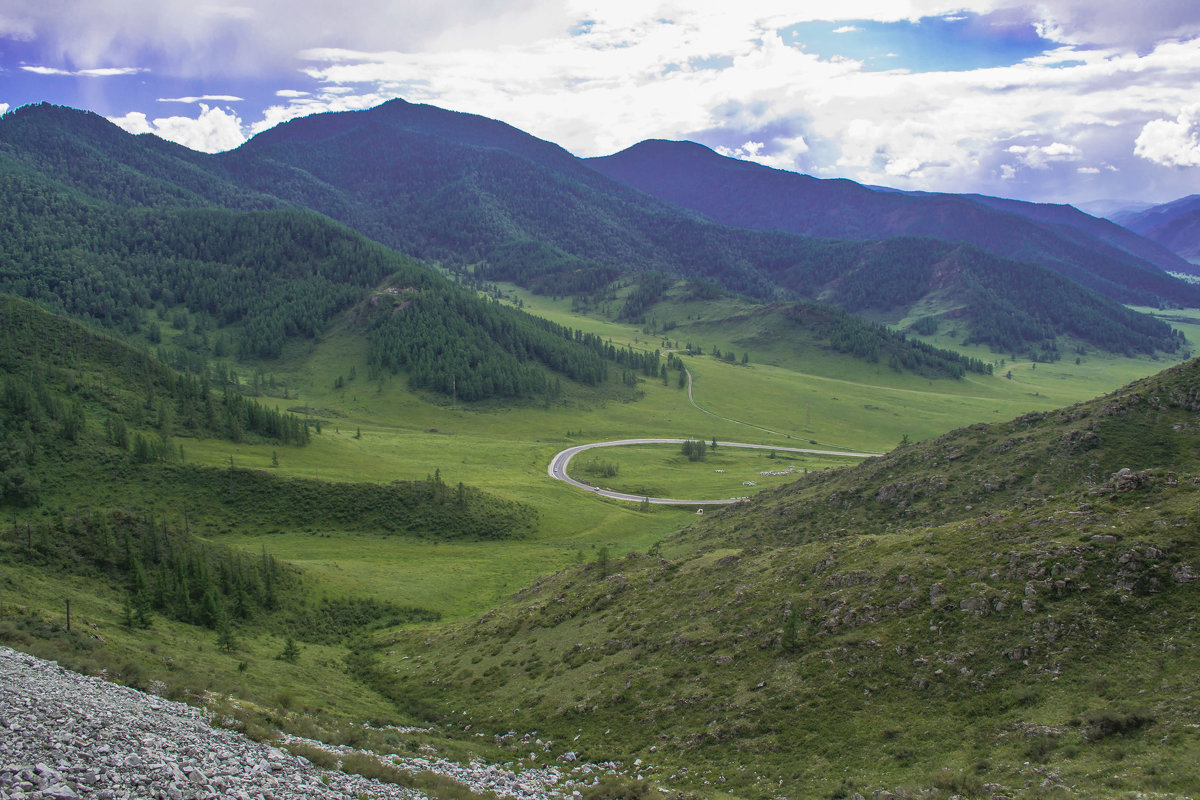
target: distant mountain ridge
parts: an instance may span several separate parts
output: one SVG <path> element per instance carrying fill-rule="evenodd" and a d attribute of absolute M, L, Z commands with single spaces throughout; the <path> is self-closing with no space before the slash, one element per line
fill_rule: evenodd
<path fill-rule="evenodd" d="M 656 271 L 711 283 L 759 299 L 806 298 L 899 318 L 926 299 L 957 318 L 976 341 L 1010 352 L 1054 353 L 1056 336 L 1067 334 L 1091 345 L 1128 353 L 1175 349 L 1179 343 L 1165 324 L 1133 314 L 1112 301 L 1200 305 L 1200 290 L 1103 243 L 1081 244 L 1021 218 L 960 197 L 919 198 L 875 192 L 848 181 L 825 182 L 722 158 L 693 144 L 688 151 L 732 173 L 821 187 L 847 197 L 835 239 L 720 224 L 605 175 L 558 147 L 495 120 L 396 100 L 366 111 L 321 114 L 289 121 L 227 153 L 207 157 L 148 136 L 132 137 L 94 114 L 46 106 L 20 108 L 0 120 L 0 152 L 7 169 L 58 182 L 73 192 L 122 207 L 213 206 L 234 210 L 301 208 L 318 212 L 402 252 L 488 275 L 489 280 L 531 281 L 528 254 L 538 254 L 538 285 L 573 286 L 572 291 L 592 292 L 612 281 L 614 274 Z M 937 227 L 930 219 L 962 220 L 964 208 L 993 241 L 1020 239 L 1039 252 L 1089 253 L 1089 269 L 1063 257 L 1048 268 L 943 239 L 890 236 L 885 242 L 867 241 L 875 215 L 862 199 L 891 210 L 889 225 L 896 231 Z M 831 201 L 799 195 L 813 218 Z M 743 192 L 748 209 L 759 202 Z"/>
<path fill-rule="evenodd" d="M 1139 211 L 1115 216 L 1117 222 L 1145 237 L 1168 248 L 1191 263 L 1195 274 L 1195 265 L 1200 265 L 1200 195 L 1191 195 L 1170 202 Z"/>
<path fill-rule="evenodd" d="M 701 213 L 720 223 L 759 230 L 775 230 L 803 235 L 861 239 L 920 236 L 971 244 L 1005 258 L 1031 262 L 1061 273 L 1119 301 L 1145 304 L 1157 297 L 1184 304 L 1196 303 L 1196 291 L 1167 275 L 1163 271 L 1191 272 L 1194 268 L 1173 253 L 1106 220 L 1096 219 L 1069 206 L 1036 204 L 985 196 L 875 190 L 844 179 L 826 180 L 722 156 L 697 143 L 648 140 L 613 155 L 587 160 L 598 171 L 660 198 Z"/>

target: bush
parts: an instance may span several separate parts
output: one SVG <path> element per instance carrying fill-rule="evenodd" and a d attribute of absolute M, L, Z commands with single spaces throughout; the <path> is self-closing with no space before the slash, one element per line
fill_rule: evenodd
<path fill-rule="evenodd" d="M 336 769 L 340 760 L 337 755 L 327 750 L 306 743 L 293 741 L 287 744 L 286 748 L 292 755 L 305 758 L 316 766 L 322 769 Z"/>
<path fill-rule="evenodd" d="M 583 800 L 644 800 L 654 795 L 654 789 L 645 781 L 633 780 L 621 776 L 605 775 L 595 785 L 585 788 L 582 793 Z"/>
<path fill-rule="evenodd" d="M 969 797 L 981 796 L 984 792 L 982 781 L 974 775 L 961 772 L 954 772 L 944 769 L 932 775 L 931 781 L 934 786 L 950 794 L 957 794 Z"/>
<path fill-rule="evenodd" d="M 1085 715 L 1083 729 L 1084 738 L 1090 741 L 1098 741 L 1111 735 L 1128 733 L 1137 730 L 1154 722 L 1154 716 L 1148 712 L 1139 710 L 1126 713 L 1107 711 L 1095 712 Z"/>

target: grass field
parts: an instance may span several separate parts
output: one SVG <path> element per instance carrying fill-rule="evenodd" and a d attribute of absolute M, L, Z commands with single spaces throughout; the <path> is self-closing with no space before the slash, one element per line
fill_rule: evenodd
<path fill-rule="evenodd" d="M 1006 360 L 984 349 L 958 347 L 948 330 L 928 340 L 996 363 L 996 375 L 932 380 L 834 353 L 800 336 L 790 341 L 776 316 L 756 317 L 752 305 L 737 300 L 664 304 L 654 310 L 677 325 L 665 338 L 635 325 L 571 313 L 569 300 L 551 300 L 504 284 L 505 298 L 544 318 L 604 336 L 618 346 L 654 349 L 688 341 L 750 355 L 748 366 L 704 356 L 684 356 L 701 411 L 691 405 L 672 372 L 667 383 L 651 378 L 637 385 L 637 395 L 614 385 L 592 396 L 569 392 L 560 405 L 465 405 L 409 393 L 402 374 L 369 381 L 363 340 L 344 327 L 335 327 L 311 348 L 300 349 L 282 362 L 262 366 L 289 386 L 289 398 L 261 398 L 282 408 L 321 416 L 322 432 L 308 447 L 284 449 L 211 440 L 184 442 L 188 461 L 223 466 L 229 464 L 327 480 L 380 482 L 425 478 L 437 470 L 448 484 L 461 482 L 533 504 L 541 513 L 537 535 L 517 542 L 449 544 L 369 537 L 326 537 L 319 531 L 270 533 L 251 531 L 231 536 L 229 543 L 256 551 L 262 548 L 312 570 L 335 585 L 435 609 L 451 618 L 479 613 L 539 575 L 559 569 L 605 546 L 615 553 L 644 550 L 687 523 L 693 512 L 659 507 L 644 513 L 634 505 L 603 500 L 548 478 L 545 467 L 556 452 L 576 444 L 634 437 L 686 438 L 885 452 L 904 440 L 920 441 L 973 422 L 1002 420 L 1091 398 L 1169 365 L 1167 361 L 1091 354 L 1051 364 Z M 622 448 L 604 451 L 604 459 L 620 458 L 621 474 L 606 485 L 641 495 L 656 487 L 666 496 L 694 487 L 698 499 L 746 495 L 787 479 L 757 475 L 765 454 L 721 454 L 730 464 L 680 465 L 670 453 Z M 1189 315 L 1182 328 L 1192 341 L 1200 341 L 1200 315 Z M 825 468 L 830 462 L 784 459 L 778 463 L 809 469 Z"/>
<path fill-rule="evenodd" d="M 710 643 L 772 622 L 799 591 L 813 592 L 813 605 L 828 593 L 825 583 L 792 576 L 790 561 L 820 563 L 830 545 L 824 540 L 803 545 L 783 561 L 751 546 L 736 550 L 737 536 L 705 541 L 700 535 L 719 515 L 607 500 L 549 478 L 546 467 L 554 454 L 570 446 L 624 438 L 655 437 L 750 442 L 780 450 L 719 448 L 700 463 L 687 460 L 676 445 L 613 447 L 583 453 L 571 465 L 575 477 L 633 494 L 713 499 L 752 494 L 856 460 L 789 453 L 786 446 L 882 452 L 979 421 L 1000 421 L 1090 398 L 1168 366 L 1169 361 L 1083 354 L 1048 365 L 961 347 L 947 327 L 928 340 L 994 362 L 996 375 L 932 380 L 838 354 L 738 300 L 665 304 L 654 312 L 671 316 L 640 326 L 571 313 L 569 304 L 504 288 L 509 299 L 558 322 L 602 335 L 617 345 L 675 350 L 689 342 L 749 356 L 747 365 L 699 354 L 681 356 L 694 381 L 695 406 L 674 372 L 627 387 L 614 379 L 594 393 L 570 387 L 560 403 L 470 404 L 409 393 L 403 375 L 370 380 L 362 338 L 338 325 L 310 345 L 296 344 L 281 362 L 237 367 L 244 377 L 258 368 L 276 383 L 259 401 L 320 421 L 321 429 L 304 448 L 175 436 L 189 463 L 329 481 L 386 483 L 438 476 L 451 487 L 460 482 L 537 509 L 537 524 L 517 539 L 417 537 L 335 527 L 336 518 L 269 525 L 253 506 L 234 507 L 215 496 L 208 520 L 193 523 L 192 533 L 257 555 L 264 551 L 302 568 L 315 599 L 364 596 L 439 613 L 443 622 L 387 631 L 378 674 L 410 694 L 390 694 L 352 665 L 357 646 L 305 644 L 298 665 L 281 659 L 281 631 L 244 627 L 236 650 L 222 653 L 214 631 L 158 617 L 149 631 L 123 626 L 119 587 L 70 574 L 49 576 L 14 559 L 0 570 L 0 640 L 138 685 L 161 681 L 167 693 L 201 691 L 239 705 L 228 712 L 243 725 L 305 733 L 331 715 L 321 738 L 335 741 L 347 719 L 406 724 L 421 714 L 405 698 L 445 704 L 531 731 L 566 703 L 592 706 L 623 695 L 619 681 L 598 692 L 604 670 L 590 655 L 575 665 L 584 616 L 598 610 L 611 683 L 643 657 L 616 638 L 637 636 L 641 647 L 662 646 L 656 632 L 675 624 L 676 607 L 651 626 L 631 611 L 604 610 L 629 580 L 644 581 L 649 598 L 662 598 L 665 584 L 686 580 L 694 597 L 709 597 L 714 573 L 744 557 L 744 578 L 715 587 L 730 593 L 693 620 L 693 641 Z M 26 517 L 62 520 L 113 498 L 111 488 L 69 459 L 44 489 L 48 500 Z M 762 670 L 789 687 L 824 674 L 827 653 L 856 663 L 864 642 L 852 632 L 794 667 L 761 652 Z M 727 696 L 757 713 L 760 678 L 741 686 L 739 670 L 728 670 L 679 702 L 701 717 L 713 696 Z M 942 549 L 958 529 L 947 528 L 934 539 L 918 529 L 903 546 L 921 549 L 886 566 L 898 574 L 911 559 L 956 569 L 963 558 Z M 176 525 L 179 500 L 155 496 L 154 464 L 121 472 L 132 476 L 127 495 Z M 569 746 L 605 758 L 619 743 L 608 733 L 617 723 L 598 716 L 575 729 L 566 721 L 560 737 L 582 736 Z M 884 532 L 847 579 L 876 570 L 896 543 Z M 673 694 L 684 682 L 675 663 L 652 680 L 671 701 L 655 719 L 678 713 Z M 758 586 L 771 570 L 780 571 L 779 591 L 744 609 L 741 586 Z M 573 618 L 559 614 L 555 585 L 577 579 L 582 605 Z M 463 734 L 433 741 L 439 752 L 469 758 L 476 740 Z M 802 745 L 815 751 L 860 726 L 841 722 L 818 737 L 810 731 Z M 1159 312 L 1171 317 L 1193 342 L 1200 340 L 1200 312 Z M 904 724 L 902 707 L 893 718 L 871 722 L 881 742 Z M 830 532 L 845 527 L 847 510 L 823 502 Z M 808 772 L 821 774 L 841 757 L 829 747 Z M 952 752 L 959 732 L 949 728 L 930 750 Z M 513 757 L 481 739 L 482 758 L 498 761 Z M 71 598 L 76 630 L 64 635 L 62 606 Z M 736 534 L 750 536 L 774 511 L 741 524 Z M 677 574 L 646 551 L 690 565 Z M 722 608 L 742 615 L 719 627 L 712 616 Z M 1118 426 L 1104 434 L 1117 450 L 1127 445 Z M 676 323 L 666 338 L 647 331 L 664 320 Z M 505 671 L 512 673 L 507 691 L 489 689 Z M 470 630 L 484 631 L 467 646 L 452 638 Z M 536 648 L 513 638 L 537 630 Z M 966 757 L 947 763 L 959 771 L 973 768 Z M 739 723 L 715 733 L 735 741 Z M 957 578 L 968 591 L 982 572 Z M 539 592 L 551 594 L 536 609 L 529 603 Z M 668 538 L 697 522 L 691 536 Z M 1005 762 L 1025 758 L 1018 744 Z M 738 796 L 761 796 L 745 784 Z M 543 614 L 526 628 L 521 616 Z M 419 681 L 394 678 L 409 670 Z"/>
<path fill-rule="evenodd" d="M 572 477 L 615 491 L 646 496 L 695 499 L 721 499 L 744 496 L 795 479 L 806 472 L 839 467 L 857 463 L 858 458 L 842 458 L 769 450 L 762 450 L 722 446 L 708 450 L 704 461 L 692 461 L 682 453 L 679 445 L 662 444 L 625 446 L 584 452 L 573 459 L 570 469 Z M 616 467 L 616 475 L 608 475 L 609 467 Z"/>

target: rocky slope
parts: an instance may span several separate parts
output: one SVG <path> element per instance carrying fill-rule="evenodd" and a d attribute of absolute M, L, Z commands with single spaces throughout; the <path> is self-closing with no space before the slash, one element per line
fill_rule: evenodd
<path fill-rule="evenodd" d="M 207 715 L 190 706 L 64 669 L 53 663 L 0 646 L 0 800 L 94 798 L 101 800 L 156 798 L 167 800 L 220 797 L 260 800 L 364 797 L 413 800 L 425 797 L 412 789 L 339 771 L 319 769 L 310 761 L 213 725 Z M 438 759 L 387 757 L 385 762 L 410 771 L 432 771 L 453 779 L 474 792 L 531 800 L 570 795 L 576 781 L 562 782 L 563 774 L 553 766 L 517 774 L 478 762 L 463 766 Z M 289 737 L 310 747 L 345 756 L 349 748 L 333 748 Z M 593 766 L 575 766 L 576 777 L 595 773 Z"/>

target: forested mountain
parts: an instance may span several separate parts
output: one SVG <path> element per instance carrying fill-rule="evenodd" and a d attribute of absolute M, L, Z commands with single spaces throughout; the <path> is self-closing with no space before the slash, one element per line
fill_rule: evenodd
<path fill-rule="evenodd" d="M 207 369 L 191 374 L 177 372 L 152 356 L 11 296 L 0 295 L 0 409 L 0 504 L 29 505 L 37 504 L 47 462 L 81 462 L 97 459 L 96 443 L 107 460 L 115 453 L 132 465 L 178 459 L 171 437 L 243 439 L 262 439 L 283 445 L 304 445 L 311 435 L 305 422 L 296 416 L 271 409 L 242 394 L 236 385 Z"/>
<path fill-rule="evenodd" d="M 18 108 L 0 118 L 0 154 L 5 172 L 20 171 L 55 181 L 85 196 L 124 207 L 204 206 L 209 205 L 241 210 L 278 208 L 283 205 L 278 199 L 250 191 L 212 171 L 212 157 L 150 135 L 132 136 L 97 114 L 46 104 Z"/>
<path fill-rule="evenodd" d="M 1200 264 L 1200 195 L 1193 195 L 1133 213 L 1119 215 L 1114 218 L 1116 222 L 1168 248 L 1193 264 Z"/>
<path fill-rule="evenodd" d="M 282 335 L 307 334 L 392 267 L 380 264 L 350 276 L 303 269 L 287 278 L 309 300 L 263 311 L 253 306 L 279 265 L 277 253 L 255 268 L 241 244 L 231 253 L 212 253 L 213 243 L 180 242 L 179 231 L 234 227 L 259 226 L 321 226 L 293 209 L 313 209 L 405 253 L 474 269 L 479 277 L 511 280 L 554 294 L 589 294 L 623 274 L 652 271 L 704 280 L 758 299 L 809 298 L 848 309 L 902 317 L 915 303 L 933 297 L 978 340 L 1003 351 L 1053 355 L 1060 334 L 1121 353 L 1173 349 L 1179 344 L 1165 325 L 1136 315 L 1054 271 L 958 244 L 916 237 L 870 242 L 812 238 L 774 231 L 755 231 L 715 224 L 600 174 L 562 149 L 493 120 L 395 101 L 368 111 L 318 115 L 285 123 L 229 153 L 207 157 L 146 137 L 131 137 L 95 115 L 43 106 L 20 109 L 0 118 L 4 178 L 18 198 L 9 214 L 27 218 L 91 215 L 90 229 L 102 230 L 101 261 L 115 265 L 129 249 L 135 266 L 151 252 L 178 262 L 177 245 L 201 265 L 231 259 L 256 275 L 244 309 L 225 309 L 196 286 L 186 302 L 229 323 L 246 314 L 237 350 L 266 357 L 278 353 Z M 1091 252 L 1091 270 L 1060 263 L 1057 270 L 1125 300 L 1200 302 L 1200 292 L 1152 268 L 1131 271 L 1099 250 Z M 80 226 L 65 224 L 37 280 L 27 281 L 28 263 L 15 270 L 9 290 L 51 302 L 54 295 L 78 299 L 77 313 L 100 314 L 85 307 L 87 292 L 66 285 L 68 241 L 96 242 L 96 233 L 65 235 Z M 894 199 L 915 221 L 929 217 L 916 198 L 872 192 L 849 182 L 833 182 L 837 191 Z M 943 197 L 941 206 L 975 208 L 980 224 L 997 213 L 962 198 Z M 135 305 L 158 300 L 154 286 L 127 286 Z M 132 236 L 137 229 L 172 231 L 162 243 Z M 236 223 L 229 212 L 275 207 Z M 1010 225 L 989 234 L 996 240 L 1020 238 Z M 284 234 L 302 253 L 304 234 Z M 29 197 L 54 197 L 48 212 Z M 318 257 L 343 262 L 317 242 Z M 515 377 L 498 385 L 537 385 Z M 227 232 L 204 238 L 228 243 Z M 21 221 L 27 236 L 41 236 Z M 342 232 L 326 240 L 347 242 Z M 189 267 L 188 274 L 216 274 Z M 119 297 L 115 309 L 131 307 Z M 1001 218 L 1029 225 L 1015 215 Z M 866 235 L 846 228 L 840 235 Z M 15 209 L 33 203 L 36 212 Z"/>
<path fill-rule="evenodd" d="M 1042 205 L 982 196 L 874 190 L 848 180 L 823 180 L 722 156 L 694 142 L 645 141 L 615 155 L 587 160 L 589 164 L 610 177 L 727 225 L 805 235 L 857 239 L 878 239 L 899 236 L 920 236 L 968 243 L 1005 258 L 1039 264 L 1121 302 L 1195 305 L 1200 299 L 1200 291 L 1164 274 L 1164 270 L 1189 271 L 1193 268 L 1170 252 L 1107 221 L 1093 218 L 1068 206 Z"/>
<path fill-rule="evenodd" d="M 549 373 L 595 385 L 607 374 L 603 356 L 576 340 L 573 332 L 490 302 L 436 274 L 429 268 L 308 210 L 236 211 L 210 207 L 127 207 L 92 199 L 0 158 L 0 224 L 10 233 L 0 245 L 0 290 L 37 301 L 48 307 L 130 333 L 145 329 L 153 342 L 157 320 L 145 321 L 152 310 L 193 335 L 188 342 L 207 356 L 278 357 L 289 340 L 315 337 L 334 316 L 359 303 L 385 281 L 407 300 L 400 312 L 370 319 L 370 335 L 377 344 L 400 330 L 407 347 L 436 356 L 415 385 L 448 393 L 452 377 L 462 384 L 464 399 L 539 395 L 550 391 Z M 378 367 L 397 368 L 401 363 L 377 345 L 375 361 Z M 183 306 L 183 322 L 177 320 L 176 306 Z"/>

